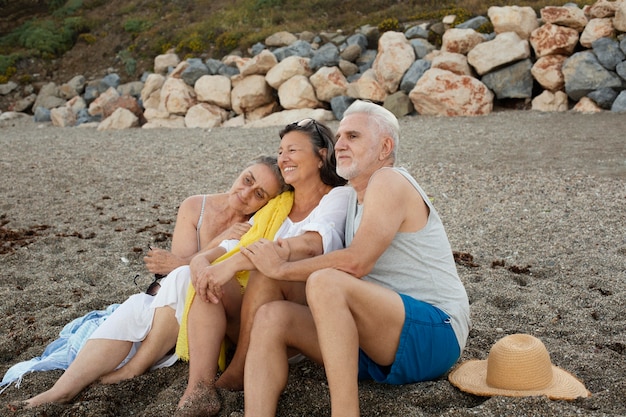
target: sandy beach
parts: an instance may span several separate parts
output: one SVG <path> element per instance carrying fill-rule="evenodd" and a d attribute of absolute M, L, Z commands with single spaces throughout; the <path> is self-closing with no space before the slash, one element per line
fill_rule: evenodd
<path fill-rule="evenodd" d="M 457 390 L 443 377 L 435 381 L 401 386 L 386 386 L 364 381 L 360 386 L 362 416 L 626 416 L 626 115 L 607 112 L 590 115 L 575 113 L 546 114 L 527 111 L 504 111 L 477 118 L 444 118 L 411 116 L 401 119 L 400 163 L 410 171 L 435 203 L 459 260 L 457 267 L 470 299 L 473 327 L 461 360 L 486 358 L 492 344 L 509 333 L 530 333 L 543 341 L 556 365 L 578 376 L 593 396 L 568 402 L 542 398 L 477 397 Z M 0 374 L 16 363 L 39 356 L 66 323 L 93 310 L 103 309 L 145 288 L 152 278 L 141 261 L 149 245 L 168 248 L 178 205 L 187 195 L 225 191 L 245 163 L 261 153 L 276 153 L 279 127 L 258 129 L 241 128 L 103 131 L 37 125 L 30 119 L 0 121 L 0 221 L 2 278 L 0 282 Z M 54 404 L 12 413 L 5 406 L 10 401 L 25 399 L 52 386 L 63 371 L 38 372 L 26 375 L 19 389 L 12 385 L 0 397 L 0 416 L 171 416 L 185 387 L 188 365 L 180 362 L 170 368 L 159 370 L 113 386 L 94 384 L 67 405 Z M 280 399 L 278 416 L 330 416 L 328 391 L 322 367 L 306 360 L 292 367 L 288 388 Z M 243 409 L 243 393 L 225 393 L 221 416 L 237 416 Z M 132 282 L 137 273 L 141 288 Z"/>

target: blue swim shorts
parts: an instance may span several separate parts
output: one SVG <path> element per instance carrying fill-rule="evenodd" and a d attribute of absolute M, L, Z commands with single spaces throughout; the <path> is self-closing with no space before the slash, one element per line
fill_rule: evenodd
<path fill-rule="evenodd" d="M 451 368 L 460 356 L 460 349 L 448 315 L 438 308 L 400 293 L 404 306 L 406 315 L 395 360 L 391 366 L 381 366 L 372 361 L 361 349 L 359 353 L 359 380 L 372 379 L 378 382 L 392 384 L 405 384 L 436 379 Z"/>

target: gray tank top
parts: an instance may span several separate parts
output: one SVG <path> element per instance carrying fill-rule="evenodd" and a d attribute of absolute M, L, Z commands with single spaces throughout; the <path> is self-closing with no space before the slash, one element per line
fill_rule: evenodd
<path fill-rule="evenodd" d="M 458 276 L 450 244 L 439 216 L 426 194 L 412 176 L 403 168 L 393 167 L 395 171 L 403 175 L 418 191 L 430 210 L 427 223 L 423 229 L 410 233 L 397 233 L 390 245 L 377 261 L 372 271 L 363 278 L 399 293 L 407 295 L 435 306 L 450 316 L 452 326 L 462 351 L 465 345 L 470 329 L 469 303 L 465 289 Z M 357 204 L 355 193 L 348 209 L 346 229 L 346 247 L 350 244 L 362 218 L 362 207 Z"/>

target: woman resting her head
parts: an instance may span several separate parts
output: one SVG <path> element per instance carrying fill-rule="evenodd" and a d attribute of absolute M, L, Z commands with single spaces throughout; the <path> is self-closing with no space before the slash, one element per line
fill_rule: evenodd
<path fill-rule="evenodd" d="M 278 152 L 278 164 L 286 183 L 292 186 L 294 191 L 282 194 L 276 199 L 284 202 L 277 208 L 270 203 L 253 217 L 254 226 L 239 242 L 225 241 L 216 248 L 198 255 L 192 259 L 189 269 L 193 286 L 190 291 L 177 345 L 177 352 L 181 358 L 190 360 L 188 385 L 178 405 L 177 416 L 216 415 L 221 407 L 214 381 L 217 373 L 222 341 L 226 337 L 237 345 L 237 374 L 242 373 L 251 325 L 250 311 L 271 300 L 288 299 L 305 304 L 304 282 L 275 282 L 255 273 L 253 265 L 237 248 L 252 242 L 248 238 L 268 210 L 275 210 L 268 223 L 274 225 L 266 236 L 254 236 L 255 241 L 261 238 L 280 239 L 289 252 L 289 259 L 300 259 L 342 248 L 347 207 L 352 188 L 342 186 L 347 182 L 335 172 L 334 137 L 332 131 L 325 125 L 311 118 L 287 125 L 280 133 L 281 140 Z M 229 388 L 229 383 L 242 385 L 235 378 L 239 375 L 232 374 L 231 382 L 222 386 Z M 213 262 L 217 257 L 225 253 L 230 256 L 218 262 Z M 241 271 L 250 271 L 242 279 Z M 242 288 L 249 283 L 245 295 Z"/>
<path fill-rule="evenodd" d="M 212 247 L 224 239 L 241 237 L 249 228 L 247 221 L 257 211 L 278 194 L 289 189 L 283 180 L 274 157 L 263 156 L 256 159 L 244 169 L 227 192 L 210 195 L 189 197 L 181 205 L 177 218 L 172 244 L 172 252 L 162 256 L 165 251 L 158 251 L 147 258 L 161 258 L 165 261 L 146 260 L 146 265 L 158 265 L 151 271 L 162 273 L 171 268 L 176 268 L 160 282 L 161 287 L 156 295 L 141 293 L 131 296 L 123 303 L 94 331 L 63 374 L 50 389 L 15 406 L 33 407 L 44 403 L 57 402 L 68 402 L 92 382 L 115 383 L 142 374 L 148 370 L 172 365 L 178 358 L 171 353 L 175 345 L 189 280 L 183 272 L 189 266 L 182 266 L 202 247 Z"/>
<path fill-rule="evenodd" d="M 193 256 L 202 251 L 215 247 L 222 241 L 228 239 L 239 239 L 250 227 L 248 220 L 253 213 L 271 198 L 275 196 L 275 184 L 259 184 L 259 182 L 273 182 L 272 177 L 268 174 L 273 173 L 279 181 L 281 190 L 286 189 L 274 156 L 264 156 L 256 158 L 243 170 L 227 192 L 216 194 L 194 195 L 187 198 L 181 203 L 177 215 L 170 251 L 163 249 L 151 247 L 144 259 L 145 265 L 150 272 L 163 276 L 168 274 L 179 266 L 188 265 Z"/>

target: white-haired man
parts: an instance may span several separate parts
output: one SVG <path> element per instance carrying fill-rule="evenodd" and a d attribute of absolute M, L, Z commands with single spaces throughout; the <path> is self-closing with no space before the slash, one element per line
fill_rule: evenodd
<path fill-rule="evenodd" d="M 470 328 L 469 305 L 466 292 L 457 274 L 451 248 L 440 218 L 423 190 L 406 170 L 394 167 L 399 138 L 399 124 L 394 115 L 382 107 L 369 102 L 356 101 L 346 111 L 337 131 L 336 153 L 338 174 L 349 180 L 356 196 L 347 217 L 345 249 L 301 261 L 289 262 L 289 248 L 280 242 L 260 241 L 241 251 L 266 275 L 274 279 L 306 281 L 307 306 L 282 301 L 264 305 L 255 316 L 244 373 L 245 416 L 275 416 L 278 399 L 287 382 L 289 353 L 292 348 L 324 365 L 330 389 L 332 416 L 359 416 L 358 379 L 369 379 L 392 384 L 402 384 L 434 379 L 447 372 L 458 359 L 465 345 Z"/>

